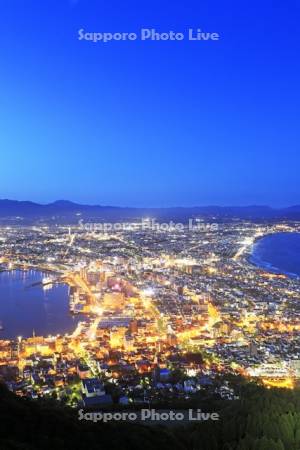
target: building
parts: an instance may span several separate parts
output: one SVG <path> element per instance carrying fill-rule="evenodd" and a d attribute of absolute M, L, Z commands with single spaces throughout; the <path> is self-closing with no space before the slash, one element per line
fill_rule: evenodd
<path fill-rule="evenodd" d="M 82 393 L 87 397 L 93 397 L 105 395 L 105 393 L 103 385 L 98 378 L 87 378 L 82 380 Z"/>

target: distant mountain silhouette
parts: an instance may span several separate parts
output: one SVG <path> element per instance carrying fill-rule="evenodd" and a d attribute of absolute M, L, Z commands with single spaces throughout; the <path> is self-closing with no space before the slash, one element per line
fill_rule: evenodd
<path fill-rule="evenodd" d="M 227 220 L 236 219 L 261 220 L 300 220 L 300 205 L 277 209 L 264 205 L 238 206 L 219 206 L 215 205 L 209 206 L 181 207 L 157 208 L 139 208 L 93 205 L 83 205 L 64 200 L 58 200 L 52 203 L 46 204 L 40 204 L 28 201 L 20 201 L 4 199 L 0 201 L 0 219 L 2 223 L 6 221 L 15 223 L 24 222 L 24 223 L 42 220 L 46 222 L 65 223 L 69 222 L 76 223 L 81 218 L 85 220 L 94 221 L 108 220 L 112 221 L 131 220 L 137 219 L 143 217 L 151 217 L 161 221 L 162 220 L 186 221 L 190 218 L 198 217 L 202 217 L 206 219 Z"/>

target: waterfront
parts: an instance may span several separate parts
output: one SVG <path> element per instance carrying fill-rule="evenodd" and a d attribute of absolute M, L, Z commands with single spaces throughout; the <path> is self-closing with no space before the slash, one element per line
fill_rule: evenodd
<path fill-rule="evenodd" d="M 215 385 L 218 375 L 242 375 L 269 386 L 293 389 L 300 380 L 299 350 L 300 310 L 300 279 L 271 273 L 247 263 L 251 249 L 269 235 L 278 237 L 284 231 L 289 233 L 287 239 L 300 229 L 300 223 L 268 225 L 233 221 L 219 224 L 217 230 L 207 226 L 204 231 L 170 229 L 163 233 L 156 228 L 142 231 L 126 229 L 105 234 L 93 233 L 77 225 L 50 227 L 0 227 L 1 241 L 0 269 L 21 267 L 36 270 L 3 272 L 0 298 L 8 311 L 0 311 L 4 327 L 1 335 L 24 336 L 13 343 L 0 339 L 0 373 L 11 390 L 21 396 L 66 398 L 66 390 L 75 384 L 80 392 L 67 396 L 67 404 L 89 406 L 90 401 L 111 401 L 110 397 L 90 399 L 86 394 L 86 379 L 100 392 L 104 393 L 99 383 L 115 385 L 128 402 L 144 402 L 144 383 L 145 375 L 150 379 L 146 397 L 152 402 L 166 398 L 160 387 L 166 382 L 172 384 L 174 362 L 184 373 L 188 386 L 175 384 L 172 393 L 168 390 L 167 398 L 177 400 L 188 394 L 192 397 L 202 390 L 202 378 L 206 377 L 214 393 L 231 400 L 240 394 L 232 387 Z M 35 285 L 44 278 L 55 277 L 66 283 L 43 290 L 42 285 Z M 78 313 L 73 319 L 69 312 L 70 308 Z M 70 246 L 70 235 L 77 237 Z M 36 335 L 34 339 L 25 336 L 32 336 L 33 328 Z M 68 285 L 72 291 L 69 301 Z M 21 295 L 27 296 L 23 302 Z"/>
<path fill-rule="evenodd" d="M 249 259 L 251 263 L 261 268 L 277 273 L 283 273 L 292 277 L 300 277 L 300 233 L 277 233 L 265 236 L 257 241 L 253 246 L 252 253 Z"/>
<path fill-rule="evenodd" d="M 69 313 L 69 287 L 64 284 L 60 284 L 48 285 L 46 289 L 41 285 L 30 286 L 37 283 L 48 275 L 38 270 L 13 270 L 0 273 L 0 318 L 3 328 L 0 332 L 0 338 L 14 338 L 17 336 L 27 337 L 32 335 L 33 331 L 38 335 L 47 336 L 51 334 L 57 334 L 74 331 L 78 320 Z"/>

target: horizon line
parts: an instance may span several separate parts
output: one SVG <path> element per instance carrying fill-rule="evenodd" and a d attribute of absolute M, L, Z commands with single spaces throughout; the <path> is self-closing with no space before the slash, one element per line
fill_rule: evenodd
<path fill-rule="evenodd" d="M 7 202 L 30 203 L 40 206 L 47 206 L 59 203 L 67 203 L 78 206 L 100 207 L 105 208 L 135 209 L 182 209 L 205 208 L 248 208 L 252 207 L 263 208 L 267 208 L 276 210 L 285 209 L 296 207 L 300 207 L 300 203 L 296 204 L 290 204 L 286 206 L 272 206 L 268 204 L 253 203 L 243 204 L 227 204 L 223 205 L 215 203 L 203 204 L 199 204 L 188 206 L 184 205 L 154 206 L 129 206 L 131 205 L 122 206 L 113 204 L 87 203 L 81 203 L 76 201 L 65 199 L 59 199 L 48 202 L 42 202 L 30 200 L 22 200 L 7 198 L 0 198 L 0 202 L 7 201 Z"/>

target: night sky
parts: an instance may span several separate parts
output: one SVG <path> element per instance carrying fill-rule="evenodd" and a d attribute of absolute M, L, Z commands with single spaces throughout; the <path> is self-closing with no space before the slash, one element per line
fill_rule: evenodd
<path fill-rule="evenodd" d="M 217 204 L 224 205 L 268 204 L 274 206 L 285 206 L 300 203 L 300 186 L 299 179 L 300 151 L 299 147 L 300 5 L 299 0 L 216 0 L 149 1 L 97 0 L 0 0 L 0 150 L 0 198 L 38 201 L 42 203 L 63 199 L 86 203 L 137 206 L 183 206 Z M 220 33 L 219 41 L 134 41 L 92 42 L 78 39 L 78 29 L 93 32 L 140 32 L 140 28 L 154 28 L 160 32 L 176 31 L 186 33 L 191 28 Z"/>

